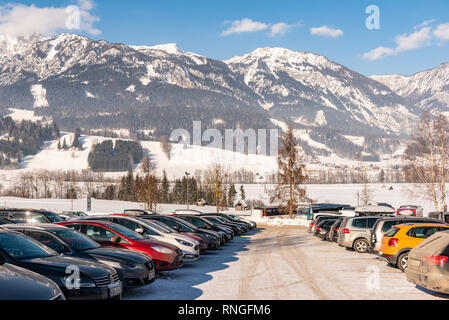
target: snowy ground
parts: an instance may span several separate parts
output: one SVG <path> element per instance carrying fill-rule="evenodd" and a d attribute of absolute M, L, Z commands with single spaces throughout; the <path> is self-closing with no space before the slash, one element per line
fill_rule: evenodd
<path fill-rule="evenodd" d="M 417 287 L 407 281 L 403 273 L 390 267 L 372 255 L 362 255 L 340 248 L 334 243 L 323 242 L 310 235 L 303 229 L 296 227 L 285 227 L 283 228 L 270 228 L 254 231 L 242 237 L 237 238 L 219 250 L 208 253 L 197 262 L 175 271 L 162 273 L 153 285 L 128 292 L 125 299 L 135 299 L 210 300 L 272 300 L 341 300 L 403 300 L 444 299 L 448 297 L 431 293 Z"/>

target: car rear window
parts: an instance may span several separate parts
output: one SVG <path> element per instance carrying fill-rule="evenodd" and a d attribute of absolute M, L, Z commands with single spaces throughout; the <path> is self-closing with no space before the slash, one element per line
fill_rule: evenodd
<path fill-rule="evenodd" d="M 394 227 L 390 229 L 385 235 L 387 237 L 394 237 L 397 233 L 399 230 L 399 228 L 396 228 Z"/>
<path fill-rule="evenodd" d="M 391 221 L 385 221 L 382 227 L 382 232 L 384 233 L 390 230 L 392 227 L 401 223 L 402 222 L 398 220 L 395 220 Z"/>

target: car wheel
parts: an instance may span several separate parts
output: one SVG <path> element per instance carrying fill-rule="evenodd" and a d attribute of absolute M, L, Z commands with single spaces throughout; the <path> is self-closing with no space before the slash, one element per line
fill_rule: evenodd
<path fill-rule="evenodd" d="M 408 266 L 408 257 L 409 253 L 407 252 L 402 254 L 398 257 L 398 261 L 397 266 L 402 272 L 405 272 Z"/>
<path fill-rule="evenodd" d="M 354 244 L 354 250 L 359 253 L 367 253 L 368 251 L 369 245 L 367 241 L 363 239 L 358 239 L 360 240 L 356 240 Z"/>

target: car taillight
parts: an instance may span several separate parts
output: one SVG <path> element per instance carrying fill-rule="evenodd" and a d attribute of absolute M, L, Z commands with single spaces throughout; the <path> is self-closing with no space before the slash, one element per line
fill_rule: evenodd
<path fill-rule="evenodd" d="M 316 228 L 317 231 L 321 231 L 323 229 L 319 227 Z"/>
<path fill-rule="evenodd" d="M 448 257 L 444 256 L 430 256 L 423 259 L 427 262 L 432 265 L 438 265 L 442 266 L 445 265 L 448 260 Z"/>
<path fill-rule="evenodd" d="M 336 228 L 337 233 L 340 229 L 341 228 Z"/>
<path fill-rule="evenodd" d="M 391 247 L 398 247 L 399 241 L 398 239 L 394 238 L 393 238 L 389 240 L 388 245 Z"/>
<path fill-rule="evenodd" d="M 314 224 L 310 224 L 310 228 L 313 228 L 314 226 Z"/>
<path fill-rule="evenodd" d="M 343 232 L 345 234 L 349 234 L 350 233 L 349 229 L 344 229 Z"/>

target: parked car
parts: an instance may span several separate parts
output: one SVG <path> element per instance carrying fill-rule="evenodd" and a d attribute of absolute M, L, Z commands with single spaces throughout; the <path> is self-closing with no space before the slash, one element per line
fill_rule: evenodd
<path fill-rule="evenodd" d="M 332 220 L 334 221 L 340 218 L 339 216 L 327 215 L 320 215 L 314 219 L 309 225 L 308 232 L 311 233 L 315 234 L 315 229 L 318 224 L 324 220 Z"/>
<path fill-rule="evenodd" d="M 123 215 L 110 215 L 108 216 L 95 216 L 89 217 L 84 220 L 106 221 L 115 223 L 142 235 L 147 238 L 170 244 L 182 250 L 183 254 L 183 262 L 199 260 L 199 243 L 196 241 L 186 236 L 179 234 L 173 234 L 168 232 L 153 222 L 136 217 Z"/>
<path fill-rule="evenodd" d="M 76 218 L 85 217 L 89 215 L 84 212 L 80 211 L 65 211 L 58 215 L 65 220 L 78 219 Z"/>
<path fill-rule="evenodd" d="M 366 217 L 347 217 L 343 220 L 339 230 L 337 242 L 341 247 L 351 248 L 360 253 L 366 253 L 369 251 L 370 243 L 371 230 L 375 224 L 379 219 L 384 218 L 381 216 L 370 216 Z"/>
<path fill-rule="evenodd" d="M 222 237 L 224 243 L 224 236 L 220 235 L 218 232 L 210 230 L 201 229 L 192 224 L 191 224 L 184 220 L 173 216 L 154 215 L 156 216 L 145 216 L 140 218 L 148 220 L 152 220 L 159 221 L 165 224 L 179 232 L 189 235 L 189 234 L 202 237 L 202 239 L 206 241 L 208 249 L 216 249 L 220 247 Z"/>
<path fill-rule="evenodd" d="M 169 244 L 153 240 L 146 238 L 139 234 L 112 222 L 100 221 L 80 220 L 82 221 L 74 221 L 59 223 L 61 225 L 71 228 L 88 236 L 103 246 L 115 248 L 126 249 L 144 253 L 151 257 L 155 265 L 156 271 L 161 271 L 177 269 L 183 266 L 183 252 L 178 248 Z"/>
<path fill-rule="evenodd" d="M 430 214 L 429 212 L 429 217 L 432 218 L 437 219 L 441 221 L 444 221 L 445 223 L 449 223 L 449 213 L 445 212 L 431 212 Z"/>
<path fill-rule="evenodd" d="M 0 218 L 0 225 L 2 225 L 15 224 L 16 222 L 10 219 L 4 218 Z"/>
<path fill-rule="evenodd" d="M 419 286 L 429 290 L 445 294 L 449 294 L 449 231 L 439 232 L 430 237 L 417 246 L 409 252 L 408 267 L 406 273 L 407 280 Z"/>
<path fill-rule="evenodd" d="M 404 273 L 408 265 L 408 256 L 410 251 L 431 236 L 440 231 L 449 231 L 449 225 L 433 224 L 405 224 L 403 225 L 397 225 L 384 235 L 379 253 L 378 254 L 381 258 L 387 261 L 392 266 L 397 267 Z"/>
<path fill-rule="evenodd" d="M 234 232 L 234 234 L 239 235 L 247 231 L 246 228 L 240 225 L 230 222 L 219 216 L 203 215 L 202 216 L 202 217 L 215 224 L 221 226 L 231 228 Z"/>
<path fill-rule="evenodd" d="M 239 216 L 230 214 L 226 214 L 235 221 L 248 223 L 249 224 L 251 229 L 253 229 L 257 228 L 257 223 L 253 221 L 245 219 Z"/>
<path fill-rule="evenodd" d="M 345 218 L 340 218 L 336 220 L 335 219 L 334 224 L 333 224 L 329 233 L 329 241 L 332 242 L 337 242 L 338 238 L 338 233 L 341 225 L 344 219 Z"/>
<path fill-rule="evenodd" d="M 230 229 L 226 227 L 217 225 L 212 223 L 205 219 L 200 216 L 190 215 L 176 215 L 176 217 L 178 217 L 194 225 L 199 228 L 207 230 L 215 231 L 222 235 L 223 235 L 224 241 L 225 242 L 232 240 L 234 237 L 234 232 Z"/>
<path fill-rule="evenodd" d="M 406 205 L 398 208 L 396 214 L 399 216 L 421 217 L 423 217 L 424 213 L 423 209 L 421 206 L 411 205 Z"/>
<path fill-rule="evenodd" d="M 66 298 L 70 300 L 95 300 L 120 299 L 122 294 L 122 284 L 116 271 L 109 266 L 84 259 L 62 256 L 50 248 L 20 233 L 4 229 L 0 229 L 0 256 L 5 262 L 37 273 L 52 280 L 57 283 Z M 73 276 L 79 270 L 80 281 L 78 287 L 74 282 L 71 288 Z M 73 269 L 75 266 L 77 270 Z"/>
<path fill-rule="evenodd" d="M 322 213 L 325 212 L 329 213 L 333 213 L 336 215 L 340 215 L 342 210 L 349 209 L 352 207 L 350 205 L 340 204 L 320 203 L 322 204 L 318 204 L 310 205 L 309 204 L 299 205 L 296 212 L 298 216 L 306 218 L 308 220 L 313 220 L 316 218 L 316 214 Z"/>
<path fill-rule="evenodd" d="M 140 209 L 126 209 L 128 210 L 124 210 L 123 214 L 128 215 L 134 216 L 149 215 L 153 215 L 157 214 L 153 211 L 151 211 Z"/>
<path fill-rule="evenodd" d="M 53 223 L 62 222 L 65 220 L 55 213 L 48 211 L 44 210 L 26 209 L 0 209 L 0 218 L 6 218 L 23 223 Z"/>
<path fill-rule="evenodd" d="M 28 270 L 10 264 L 6 264 L 2 255 L 0 255 L 0 301 L 11 300 L 9 301 L 28 300 L 32 301 L 41 300 L 66 300 L 61 290 L 55 282 L 50 279 Z"/>
<path fill-rule="evenodd" d="M 208 214 L 214 216 L 218 216 L 227 222 L 233 224 L 243 227 L 245 232 L 246 232 L 252 229 L 253 227 L 251 223 L 242 219 L 238 219 L 234 218 L 227 214 Z"/>
<path fill-rule="evenodd" d="M 319 238 L 323 240 L 329 240 L 329 234 L 333 224 L 337 221 L 332 219 L 330 220 L 324 220 L 317 224 L 316 228 L 315 229 L 315 235 Z"/>
<path fill-rule="evenodd" d="M 114 268 L 118 273 L 121 280 L 125 288 L 131 288 L 145 286 L 155 281 L 155 270 L 153 262 L 149 256 L 128 250 L 105 248 L 87 236 L 74 230 L 61 226 L 53 224 L 47 224 L 45 225 L 11 225 L 6 227 L 10 230 L 20 232 L 38 241 L 54 250 L 59 254 L 77 258 L 81 258 L 102 263 Z"/>
<path fill-rule="evenodd" d="M 198 234 L 188 233 L 182 233 L 172 228 L 160 221 L 156 220 L 150 220 L 151 223 L 155 224 L 160 228 L 164 230 L 165 232 L 176 236 L 177 234 L 182 235 L 187 237 L 198 242 L 199 244 L 199 250 L 200 254 L 204 254 L 208 246 L 207 242 L 202 236 Z M 145 219 L 148 220 L 150 219 Z"/>
<path fill-rule="evenodd" d="M 394 217 L 390 217 L 379 219 L 376 223 L 371 231 L 370 244 L 370 253 L 377 254 L 380 249 L 383 237 L 393 226 L 408 223 L 439 223 L 443 224 L 443 222 L 435 219 L 425 218 L 420 218 L 404 216 L 398 216 Z"/>

